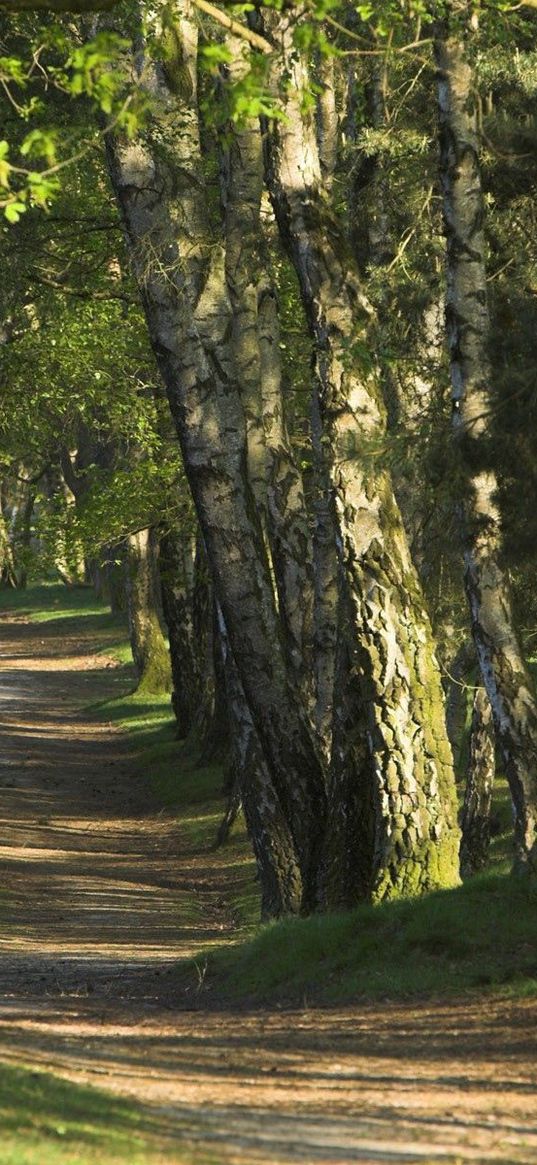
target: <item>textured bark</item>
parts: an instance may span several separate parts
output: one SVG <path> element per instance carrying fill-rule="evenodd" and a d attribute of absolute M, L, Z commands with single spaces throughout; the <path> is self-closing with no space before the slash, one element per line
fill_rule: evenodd
<path fill-rule="evenodd" d="M 184 461 L 232 651 L 255 726 L 300 858 L 306 908 L 315 901 L 317 870 L 325 812 L 323 770 L 308 721 L 289 675 L 262 532 L 248 477 L 244 418 L 229 341 L 231 318 L 222 245 L 211 234 L 199 140 L 196 98 L 196 29 L 179 5 L 176 18 L 163 37 L 164 62 L 153 63 L 139 54 L 136 67 L 144 69 L 144 83 L 151 90 L 153 115 L 147 134 L 132 141 L 109 140 L 111 178 L 124 216 L 134 267 L 142 293 L 151 338 L 179 434 Z"/>
<path fill-rule="evenodd" d="M 228 759 L 230 742 L 229 717 L 224 667 L 223 648 L 217 613 L 217 603 L 212 595 L 211 612 L 211 634 L 210 638 L 211 658 L 210 662 L 212 678 L 213 698 L 212 713 L 202 740 L 199 761 L 200 765 L 215 762 L 226 763 Z"/>
<path fill-rule="evenodd" d="M 515 628 L 508 577 L 502 563 L 501 517 L 496 498 L 498 485 L 488 448 L 494 407 L 493 376 L 489 356 L 490 320 L 487 296 L 483 196 L 480 171 L 472 73 L 463 42 L 445 29 L 435 44 L 438 65 L 441 162 L 447 242 L 447 287 L 446 312 L 451 362 L 454 430 L 465 480 L 464 496 L 461 500 L 465 566 L 465 584 L 471 612 L 473 633 L 484 683 L 492 706 L 496 731 L 515 808 L 516 867 L 537 868 L 537 706 L 535 694 Z"/>
<path fill-rule="evenodd" d="M 199 667 L 197 659 L 197 647 L 194 637 L 193 613 L 194 572 L 196 541 L 194 534 L 171 529 L 161 535 L 159 543 L 159 567 L 163 612 L 168 632 L 172 678 L 172 706 L 177 723 L 177 737 L 184 740 L 191 731 L 199 704 Z"/>
<path fill-rule="evenodd" d="M 263 419 L 266 443 L 268 521 L 269 539 L 278 595 L 280 619 L 283 627 L 287 661 L 296 686 L 308 711 L 313 711 L 313 619 L 314 597 L 312 549 L 309 519 L 301 474 L 293 451 L 286 423 L 283 393 L 278 309 L 275 291 L 266 279 L 259 289 L 258 318 Z"/>
<path fill-rule="evenodd" d="M 371 893 L 378 898 L 456 884 L 458 877 L 458 835 L 451 754 L 445 728 L 443 697 L 430 628 L 389 477 L 378 464 L 386 423 L 377 374 L 370 361 L 371 313 L 338 223 L 330 215 L 323 197 L 319 162 L 313 127 L 302 115 L 301 94 L 309 86 L 305 68 L 297 56 L 286 16 L 271 15 L 271 31 L 282 47 L 290 80 L 285 93 L 285 122 L 278 123 L 270 137 L 268 174 L 272 198 L 282 235 L 295 264 L 312 333 L 315 338 L 323 424 L 336 514 L 341 565 L 350 604 L 361 698 L 367 729 L 375 805 L 375 853 Z"/>
<path fill-rule="evenodd" d="M 336 92 L 336 64 L 335 57 L 326 55 L 321 53 L 317 62 L 316 79 L 319 89 L 317 100 L 317 131 L 319 156 L 323 180 L 326 189 L 330 188 L 336 167 L 338 154 L 339 120 L 339 113 Z"/>
<path fill-rule="evenodd" d="M 342 586 L 342 592 L 338 607 L 337 646 L 335 657 L 335 692 L 332 727 L 328 822 L 324 859 L 324 906 L 333 909 L 351 908 L 360 900 L 367 899 L 372 895 L 378 870 L 377 835 L 377 795 L 375 775 L 368 743 L 368 732 L 362 688 L 361 664 L 357 644 L 353 613 L 346 588 Z"/>
<path fill-rule="evenodd" d="M 367 226 L 369 263 L 378 267 L 385 266 L 393 257 L 393 245 L 388 202 L 388 188 L 385 158 L 379 153 L 367 159 L 369 192 Z M 366 98 L 368 119 L 375 130 L 387 129 L 387 101 L 388 87 L 387 62 L 377 65 L 373 65 L 371 78 L 366 88 Z"/>
<path fill-rule="evenodd" d="M 313 460 L 313 479 L 312 500 L 313 524 L 314 603 L 315 723 L 328 761 L 331 757 L 332 749 L 336 655 L 340 609 L 340 573 L 337 550 L 337 532 L 328 470 L 322 438 L 322 425 L 319 395 L 320 387 L 316 379 L 313 386 L 311 414 L 311 425 Z M 348 691 L 341 686 L 347 682 L 340 673 L 337 692 L 344 695 L 345 708 L 348 703 Z M 348 720 L 347 714 L 341 709 L 339 725 Z M 342 733 L 338 732 L 339 748 L 344 747 Z M 355 739 L 354 726 L 349 741 Z"/>
<path fill-rule="evenodd" d="M 292 449 L 286 424 L 282 387 L 279 316 L 275 290 L 270 279 L 270 260 L 261 222 L 261 198 L 263 187 L 263 159 L 261 134 L 258 118 L 251 118 L 243 126 L 230 129 L 226 192 L 226 278 L 233 315 L 233 345 L 235 362 L 246 419 L 249 475 L 257 506 L 266 524 L 269 548 L 277 590 L 279 610 L 287 661 L 307 706 L 311 701 L 313 590 L 311 540 L 302 480 Z M 231 79 L 236 83 L 248 71 L 249 63 L 244 47 L 235 39 L 228 44 L 234 60 L 230 68 Z"/>
<path fill-rule="evenodd" d="M 299 913 L 302 902 L 302 883 L 299 863 L 291 834 L 271 778 L 230 649 L 221 613 L 219 623 L 222 641 L 228 706 L 231 725 L 232 761 L 234 774 L 231 801 L 241 801 L 257 864 L 261 892 L 261 916 L 265 919 Z"/>
<path fill-rule="evenodd" d="M 133 658 L 138 677 L 137 690 L 151 692 L 171 691 L 171 673 L 169 656 L 159 620 L 159 595 L 156 536 L 152 529 L 144 529 L 128 536 L 126 546 L 126 584 L 128 607 L 129 632 Z"/>
<path fill-rule="evenodd" d="M 461 747 L 465 732 L 467 712 L 469 675 L 476 666 L 476 659 L 475 650 L 472 640 L 468 639 L 461 646 L 454 657 L 448 665 L 445 683 L 446 689 L 446 721 L 447 731 L 455 763 L 457 779 L 461 773 Z"/>
<path fill-rule="evenodd" d="M 486 692 L 482 687 L 475 690 L 472 718 L 469 757 L 464 804 L 461 819 L 462 832 L 460 858 L 462 876 L 469 876 L 486 866 L 491 834 L 491 814 L 492 794 L 495 775 L 495 739 L 492 709 Z"/>

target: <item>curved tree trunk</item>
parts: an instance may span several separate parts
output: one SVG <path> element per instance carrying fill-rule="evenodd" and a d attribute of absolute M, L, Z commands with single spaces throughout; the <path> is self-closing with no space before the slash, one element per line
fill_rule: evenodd
<path fill-rule="evenodd" d="M 375 815 L 375 853 L 369 889 L 375 898 L 404 894 L 413 894 L 458 882 L 458 834 L 452 762 L 445 726 L 443 696 L 430 627 L 389 476 L 378 464 L 386 423 L 378 376 L 371 359 L 371 309 L 363 293 L 341 229 L 331 215 L 322 193 L 321 174 L 313 126 L 303 115 L 301 98 L 309 83 L 307 73 L 294 48 L 292 23 L 287 16 L 270 15 L 271 31 L 283 53 L 290 80 L 285 92 L 285 121 L 278 122 L 268 140 L 268 175 L 272 199 L 282 236 L 295 265 L 312 334 L 315 338 L 323 424 L 336 516 L 341 566 L 351 613 L 356 666 L 360 674 L 360 698 L 366 725 Z M 357 784 L 363 783 L 363 773 L 356 773 Z"/>
<path fill-rule="evenodd" d="M 514 805 L 517 867 L 537 868 L 537 705 L 534 688 L 515 629 L 508 576 L 502 564 L 501 517 L 496 498 L 498 484 L 489 449 L 494 407 L 493 376 L 489 356 L 490 323 L 485 265 L 484 206 L 478 149 L 473 76 L 462 40 L 444 28 L 436 41 L 441 142 L 441 168 L 447 241 L 447 289 L 446 312 L 451 360 L 454 429 L 464 475 L 464 495 L 461 500 L 465 567 L 465 584 L 471 613 L 473 633 L 483 679 L 492 708 L 497 736 Z"/>
<path fill-rule="evenodd" d="M 270 259 L 261 222 L 261 198 L 263 187 L 263 163 L 262 140 L 258 118 L 250 118 L 243 126 L 228 128 L 229 145 L 225 213 L 226 245 L 226 278 L 233 315 L 233 346 L 235 363 L 246 420 L 250 484 L 267 532 L 268 548 L 274 574 L 287 664 L 308 708 L 312 703 L 312 652 L 313 584 L 310 528 L 302 481 L 287 430 L 282 389 L 279 316 L 275 290 L 270 277 Z M 243 42 L 235 38 L 228 43 L 234 62 L 228 67 L 233 82 L 240 81 L 249 70 L 249 58 Z"/>
<path fill-rule="evenodd" d="M 325 821 L 325 795 L 322 765 L 310 725 L 289 672 L 262 531 L 248 477 L 245 423 L 229 342 L 231 312 L 226 284 L 223 248 L 210 231 L 211 216 L 205 198 L 205 177 L 199 142 L 196 90 L 196 30 L 184 7 L 178 5 L 160 40 L 167 59 L 160 64 L 138 55 L 136 67 L 144 70 L 144 82 L 151 90 L 152 118 L 148 133 L 132 141 L 108 137 L 111 178 L 125 221 L 135 271 L 144 302 L 151 340 L 167 389 L 216 590 L 243 689 L 299 857 L 303 883 L 304 909 L 316 902 L 318 864 Z"/>
<path fill-rule="evenodd" d="M 300 912 L 303 897 L 301 873 L 292 836 L 268 770 L 256 730 L 245 699 L 237 669 L 230 650 L 223 620 L 220 613 L 220 623 L 228 705 L 231 724 L 233 783 L 232 797 L 241 802 L 258 869 L 261 891 L 261 915 L 264 920 Z"/>

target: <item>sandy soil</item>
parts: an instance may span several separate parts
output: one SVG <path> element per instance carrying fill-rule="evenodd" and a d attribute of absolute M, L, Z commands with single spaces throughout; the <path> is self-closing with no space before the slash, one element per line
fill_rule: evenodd
<path fill-rule="evenodd" d="M 200 951 L 232 928 L 232 919 L 206 853 L 196 861 L 181 852 L 181 828 L 175 818 L 151 805 L 124 738 L 110 726 L 96 724 L 79 709 L 115 688 L 114 668 L 83 636 L 59 637 L 54 625 L 35 626 L 12 616 L 2 620 L 0 658 L 1 787 L 0 860 L 0 1060 L 48 1067 L 68 1078 L 97 1084 L 142 1102 L 149 1126 L 170 1150 L 186 1141 L 208 1148 L 222 1164 L 241 1163 L 455 1162 L 537 1163 L 537 1075 L 535 1033 L 536 1005 L 531 1001 L 432 1001 L 418 1007 L 387 1003 L 334 1010 L 232 1012 L 204 1009 L 202 956 L 189 984 L 177 990 L 176 960 Z M 191 890 L 196 892 L 198 910 L 191 911 Z"/>

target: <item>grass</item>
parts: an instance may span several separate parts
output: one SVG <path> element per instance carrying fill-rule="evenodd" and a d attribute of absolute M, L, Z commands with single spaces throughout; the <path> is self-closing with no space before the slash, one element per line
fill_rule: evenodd
<path fill-rule="evenodd" d="M 195 859 L 205 856 L 215 883 L 227 901 L 237 926 L 237 936 L 251 933 L 259 918 L 259 891 L 252 854 L 242 817 L 238 821 L 228 842 L 220 848 L 215 848 L 217 832 L 225 810 L 224 775 L 221 764 L 203 764 L 199 762 L 199 748 L 195 741 L 180 742 L 176 739 L 175 722 L 170 713 L 170 696 L 147 697 L 133 693 L 105 702 L 93 708 L 93 713 L 120 728 L 131 736 L 136 747 L 138 771 L 146 774 L 151 794 L 161 805 L 177 811 L 181 834 L 182 853 Z"/>
<path fill-rule="evenodd" d="M 67 586 L 53 582 L 34 583 L 23 591 L 5 587 L 0 590 L 0 613 L 27 614 L 35 624 L 47 624 L 60 633 L 82 634 L 84 638 L 88 638 L 97 654 L 105 654 L 112 657 L 120 664 L 129 668 L 129 677 L 132 681 L 132 657 L 127 632 L 125 616 L 111 614 L 107 606 L 97 598 L 93 589 L 85 586 Z"/>
<path fill-rule="evenodd" d="M 338 1003 L 358 998 L 402 997 L 498 988 L 518 994 L 537 992 L 537 892 L 534 882 L 507 876 L 511 865 L 512 823 L 509 792 L 503 779 L 497 782 L 493 812 L 498 826 L 491 848 L 491 870 L 458 888 L 421 899 L 361 907 L 345 914 L 284 921 L 266 926 L 258 926 L 259 895 L 250 852 L 242 823 L 227 846 L 215 852 L 214 841 L 223 810 L 222 771 L 217 765 L 198 766 L 192 744 L 178 743 L 167 696 L 148 699 L 135 693 L 103 702 L 92 713 L 130 733 L 140 766 L 158 803 L 177 809 L 185 853 L 199 859 L 205 855 L 207 867 L 237 916 L 236 944 L 207 952 L 209 990 L 231 1001 L 300 1001 L 304 996 L 323 1003 Z M 75 618 L 86 626 L 98 618 L 97 640 L 106 628 L 104 610 L 88 592 L 64 595 L 64 588 L 35 588 L 26 596 L 33 618 Z"/>
<path fill-rule="evenodd" d="M 258 1003 L 281 1002 L 330 1004 L 380 998 L 401 999 L 432 995 L 501 989 L 517 996 L 537 994 L 537 883 L 531 879 L 485 875 L 474 878 L 455 890 L 435 893 L 424 898 L 361 907 L 343 914 L 282 921 L 262 928 L 256 936 L 232 951 L 210 954 L 207 982 L 224 993 L 229 1001 L 246 999 Z"/>
<path fill-rule="evenodd" d="M 100 1090 L 62 1080 L 49 1072 L 0 1064 L 0 1125 L 2 1130 L 1 1165 L 126 1165 L 194 1165 L 216 1165 L 215 1159 L 180 1143 L 180 1128 L 163 1144 L 160 1117 L 141 1106 Z"/>
<path fill-rule="evenodd" d="M 88 641 L 88 649 L 114 658 L 120 667 L 106 675 L 106 687 L 115 694 L 84 709 L 87 713 L 120 729 L 129 735 L 136 751 L 136 768 L 147 777 L 148 791 L 160 805 L 177 810 L 180 820 L 183 851 L 194 858 L 205 855 L 232 913 L 241 934 L 250 933 L 259 917 L 259 890 L 251 851 L 242 818 L 238 822 L 228 843 L 217 851 L 214 847 L 217 831 L 225 809 L 224 775 L 220 764 L 198 764 L 199 749 L 193 739 L 184 744 L 178 741 L 168 694 L 149 695 L 131 691 L 134 677 L 125 617 L 112 616 L 90 587 L 69 587 L 53 582 L 31 585 L 26 591 L 4 590 L 0 591 L 0 611 L 27 613 L 34 622 L 47 625 L 61 634 L 69 632 Z"/>

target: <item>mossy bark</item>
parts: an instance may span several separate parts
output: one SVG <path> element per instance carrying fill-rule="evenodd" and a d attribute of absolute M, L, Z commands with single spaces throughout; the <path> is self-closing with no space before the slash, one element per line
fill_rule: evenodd
<path fill-rule="evenodd" d="M 385 411 L 372 356 L 372 314 L 340 226 L 330 212 L 323 194 L 321 171 L 312 121 L 303 115 L 302 95 L 309 86 L 307 71 L 294 46 L 293 23 L 286 14 L 267 17 L 291 79 L 286 89 L 285 120 L 277 124 L 268 140 L 268 181 L 281 234 L 295 265 L 316 350 L 317 374 L 322 388 L 320 402 L 336 522 L 341 568 L 352 622 L 353 646 L 359 678 L 359 715 L 365 724 L 373 798 L 367 788 L 367 803 L 373 801 L 375 842 L 368 891 L 374 899 L 421 892 L 458 883 L 458 835 L 452 759 L 445 727 L 444 701 L 430 626 L 389 477 L 379 458 L 386 431 Z M 345 805 L 336 798 L 333 811 L 345 815 Z M 364 775 L 356 773 L 358 788 Z"/>
<path fill-rule="evenodd" d="M 129 535 L 127 539 L 125 560 L 129 631 L 132 653 L 138 679 L 137 691 L 150 693 L 171 692 L 171 673 L 170 658 L 161 627 L 159 613 L 159 594 L 156 537 L 154 531 L 148 528 Z"/>

